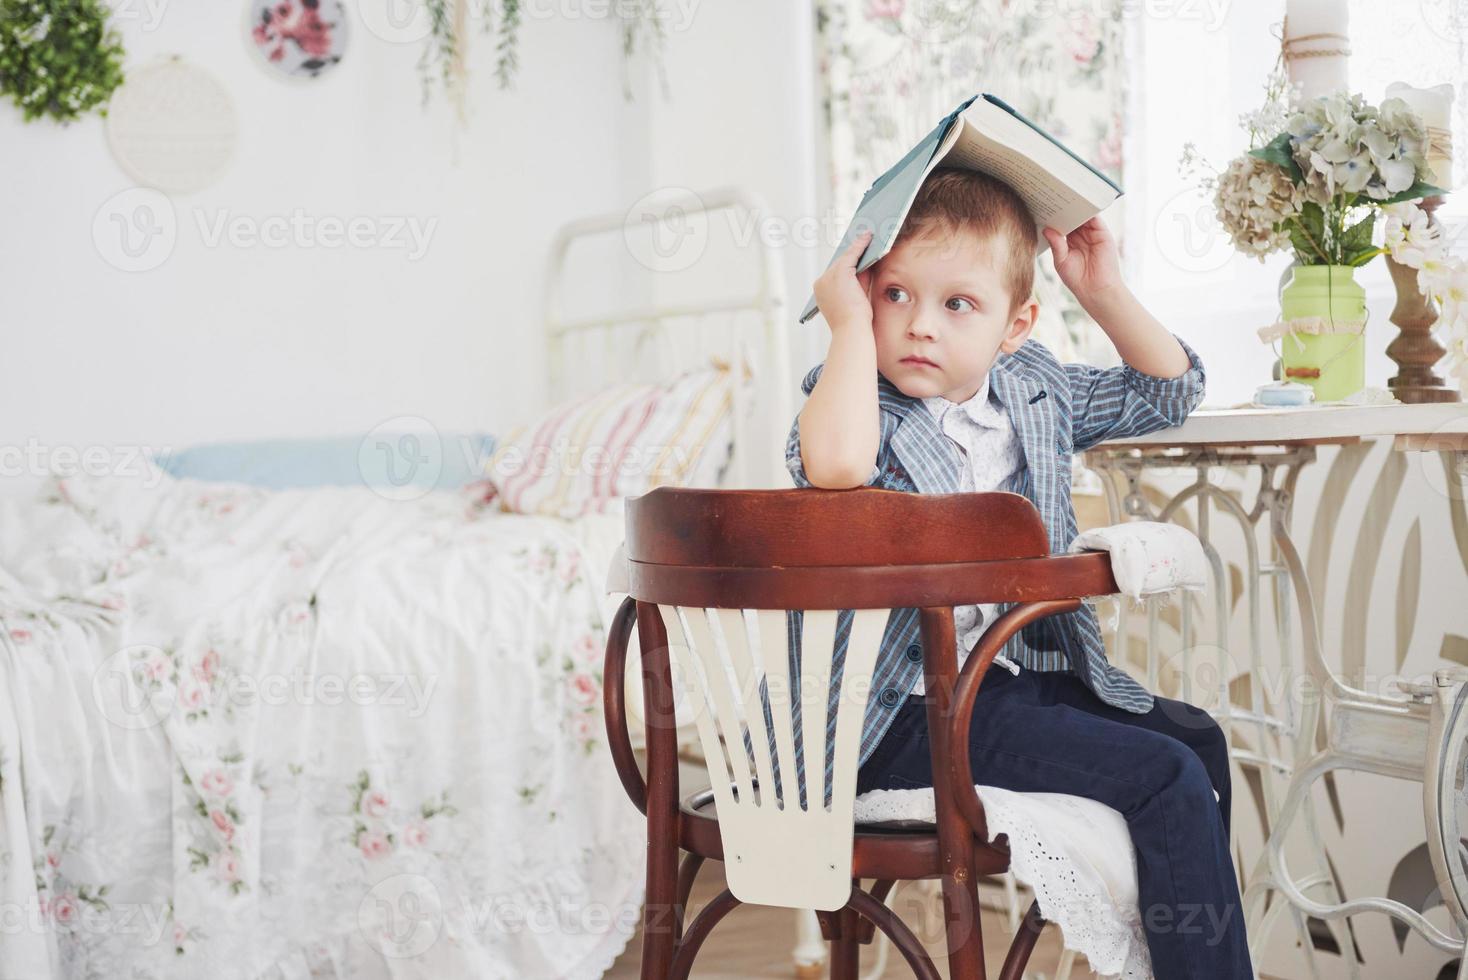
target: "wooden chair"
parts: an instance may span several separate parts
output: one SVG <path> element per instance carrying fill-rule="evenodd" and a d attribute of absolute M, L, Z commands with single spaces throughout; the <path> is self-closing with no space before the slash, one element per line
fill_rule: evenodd
<path fill-rule="evenodd" d="M 873 489 L 733 491 L 660 488 L 627 502 L 628 595 L 612 623 L 604 667 L 604 708 L 611 752 L 627 794 L 648 819 L 642 972 L 644 980 L 687 977 L 702 942 L 721 919 L 742 902 L 816 910 L 831 948 L 831 977 L 856 978 L 859 949 L 881 928 L 920 979 L 940 976 L 920 941 L 883 901 L 897 880 L 940 878 L 950 976 L 986 978 L 976 879 L 1008 869 L 1007 840 L 988 841 L 984 809 L 971 775 L 967 733 L 976 695 L 990 663 L 1009 637 L 1037 618 L 1078 609 L 1082 597 L 1114 594 L 1116 587 L 1106 553 L 1050 556 L 1043 520 L 1028 499 L 1013 493 L 922 495 Z M 890 609 L 918 608 L 937 825 L 853 826 L 858 749 L 875 658 Z M 673 666 L 681 668 L 710 772 L 711 789 L 679 799 Z M 646 781 L 639 771 L 627 730 L 623 684 L 628 638 L 638 626 L 646 724 Z M 952 607 L 973 602 L 1015 602 L 986 632 L 958 671 Z M 855 611 L 840 681 L 830 786 L 825 784 L 826 711 L 831 679 L 838 610 Z M 684 929 L 683 914 L 697 871 L 707 858 L 724 862 L 728 887 Z M 1008 952 L 1000 978 L 1019 980 L 1044 922 L 1032 905 Z M 791 698 L 786 610 L 802 610 L 799 698 Z M 804 749 L 807 806 L 798 795 L 793 749 Z M 767 697 L 772 732 L 758 709 Z"/>

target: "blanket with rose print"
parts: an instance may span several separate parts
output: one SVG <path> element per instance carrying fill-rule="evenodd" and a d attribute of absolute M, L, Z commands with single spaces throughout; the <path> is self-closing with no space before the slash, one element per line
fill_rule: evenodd
<path fill-rule="evenodd" d="M 600 977 L 633 933 L 641 898 L 642 822 L 621 791 L 606 749 L 600 711 L 600 660 L 607 614 L 600 579 L 620 533 L 620 517 L 596 514 L 577 522 L 497 513 L 468 493 L 431 493 L 414 500 L 388 500 L 363 487 L 274 492 L 170 479 L 147 467 L 141 475 L 52 479 L 37 496 L 0 503 L 0 978 Z"/>

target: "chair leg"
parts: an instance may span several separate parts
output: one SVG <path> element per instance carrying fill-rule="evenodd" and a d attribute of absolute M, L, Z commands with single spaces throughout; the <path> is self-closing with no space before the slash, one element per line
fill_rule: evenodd
<path fill-rule="evenodd" d="M 895 879 L 875 880 L 869 893 L 879 902 L 885 902 L 897 883 Z M 858 941 L 864 945 L 872 942 L 875 934 L 875 923 L 863 918 L 858 927 Z"/>
<path fill-rule="evenodd" d="M 681 925 L 677 897 L 676 853 L 665 856 L 658 853 L 664 849 L 663 845 L 652 843 L 649 850 L 643 922 L 641 980 L 666 980 L 670 976 L 674 955 L 680 939 Z M 676 851 L 676 846 L 669 839 L 665 849 Z"/>
<path fill-rule="evenodd" d="M 642 926 L 643 930 L 641 980 L 666 980 L 671 974 L 674 956 L 681 939 L 683 908 L 680 903 L 680 884 L 677 815 L 669 806 L 656 807 L 650 803 L 647 815 L 647 842 L 646 883 Z"/>
<path fill-rule="evenodd" d="M 954 854 L 952 862 L 941 880 L 950 976 L 953 980 L 986 980 L 983 942 L 977 884 L 970 870 L 972 863 L 972 844 L 970 836 L 968 842 L 959 845 L 960 854 Z M 953 829 L 950 840 L 968 831 L 963 819 L 955 810 L 950 816 L 959 825 Z"/>
<path fill-rule="evenodd" d="M 691 892 L 698 873 L 705 859 L 702 855 L 690 852 L 684 855 L 678 874 L 677 900 L 674 931 L 675 941 L 681 941 Z"/>
<path fill-rule="evenodd" d="M 933 778 L 937 836 L 939 841 L 941 884 L 945 916 L 945 929 L 951 980 L 986 980 L 980 910 L 974 864 L 976 832 L 958 806 L 947 765 L 951 757 L 948 735 L 953 692 L 949 686 L 934 683 L 939 676 L 954 677 L 956 662 L 952 609 L 923 608 L 919 614 L 929 696 L 926 707 Z"/>
<path fill-rule="evenodd" d="M 987 980 L 976 864 L 975 839 L 972 830 L 951 799 L 945 796 L 941 801 L 935 800 L 942 861 L 942 873 L 939 880 L 945 923 L 945 938 L 948 952 L 949 974 L 952 980 Z M 935 794 L 943 795 L 935 785 Z"/>
<path fill-rule="evenodd" d="M 685 937 L 679 942 L 676 956 L 667 974 L 668 980 L 687 980 L 691 971 L 693 963 L 702 944 L 712 930 L 728 913 L 742 903 L 726 888 L 703 909 L 690 925 Z"/>
<path fill-rule="evenodd" d="M 680 845 L 678 798 L 678 766 L 675 734 L 676 723 L 667 636 L 657 607 L 638 601 L 637 616 L 641 649 L 646 730 L 646 797 L 644 809 L 647 835 L 645 902 L 643 912 L 643 953 L 640 980 L 667 980 L 671 976 L 677 939 L 678 868 Z"/>
<path fill-rule="evenodd" d="M 1026 966 L 1046 922 L 1040 915 L 1038 901 L 1034 901 L 1022 920 L 1011 944 L 998 980 L 1021 980 Z"/>
<path fill-rule="evenodd" d="M 940 975 L 922 944 L 911 930 L 893 910 L 859 888 L 852 891 L 848 906 L 880 929 L 902 956 L 913 973 L 915 980 L 940 980 Z"/>
<path fill-rule="evenodd" d="M 861 925 L 861 917 L 848 906 L 836 915 L 837 933 L 831 940 L 831 950 L 829 975 L 831 980 L 859 980 L 859 933 Z"/>

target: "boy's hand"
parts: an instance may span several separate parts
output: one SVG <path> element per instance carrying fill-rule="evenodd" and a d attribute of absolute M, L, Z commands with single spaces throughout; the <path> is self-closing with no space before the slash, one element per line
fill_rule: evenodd
<path fill-rule="evenodd" d="M 854 324 L 862 324 L 871 329 L 873 316 L 869 293 L 874 266 L 860 273 L 854 272 L 857 262 L 872 237 L 872 232 L 868 230 L 860 233 L 815 282 L 813 290 L 819 310 L 833 330 Z"/>
<path fill-rule="evenodd" d="M 1064 237 L 1055 229 L 1047 227 L 1043 231 L 1050 246 L 1056 271 L 1086 311 L 1109 337 L 1126 363 L 1143 374 L 1166 379 L 1179 377 L 1190 368 L 1191 362 L 1176 337 L 1148 312 L 1126 286 L 1121 277 L 1115 240 L 1097 215 Z"/>
<path fill-rule="evenodd" d="M 1061 280 L 1084 306 L 1104 296 L 1116 287 L 1122 285 L 1117 248 L 1114 238 L 1098 216 L 1094 216 L 1065 237 L 1054 228 L 1046 227 L 1043 232 L 1050 246 L 1055 269 Z"/>

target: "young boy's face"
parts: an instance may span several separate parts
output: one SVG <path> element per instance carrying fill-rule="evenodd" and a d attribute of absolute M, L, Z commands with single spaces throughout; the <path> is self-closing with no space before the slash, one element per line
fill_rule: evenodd
<path fill-rule="evenodd" d="M 938 395 L 962 403 L 978 391 L 1000 351 L 1013 352 L 1026 341 L 1038 308 L 1028 296 L 1022 304 L 1010 296 L 1003 272 L 1009 249 L 1000 236 L 986 240 L 965 229 L 933 228 L 908 236 L 876 264 L 870 290 L 878 370 L 905 394 L 918 398 Z"/>

